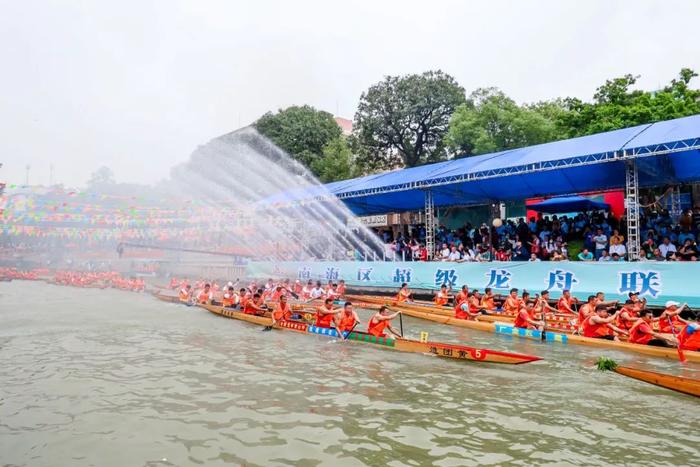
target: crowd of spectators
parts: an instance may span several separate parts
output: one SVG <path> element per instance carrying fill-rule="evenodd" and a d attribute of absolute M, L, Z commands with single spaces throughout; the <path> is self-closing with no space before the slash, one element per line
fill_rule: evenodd
<path fill-rule="evenodd" d="M 510 219 L 492 227 L 483 222 L 479 227 L 468 223 L 458 229 L 449 229 L 442 225 L 436 231 L 436 249 L 433 255 L 435 261 L 465 262 L 512 261 L 624 261 L 628 259 L 626 232 L 626 219 L 602 212 L 580 213 L 575 216 L 539 215 L 528 218 Z M 643 212 L 640 219 L 641 235 L 641 260 L 658 261 L 697 261 L 700 255 L 696 240 L 700 234 L 700 208 L 683 212 L 678 222 L 674 222 L 668 212 L 664 210 Z M 426 261 L 429 255 L 425 243 L 425 227 L 420 225 L 408 229 L 408 235 L 400 233 L 394 238 L 389 230 L 381 233 L 387 246 L 387 259 L 413 261 Z M 576 247 L 574 253 L 570 256 L 570 247 L 574 243 Z"/>

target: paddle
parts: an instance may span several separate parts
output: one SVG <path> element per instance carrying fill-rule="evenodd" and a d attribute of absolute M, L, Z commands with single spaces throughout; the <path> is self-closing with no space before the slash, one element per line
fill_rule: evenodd
<path fill-rule="evenodd" d="M 356 321 L 352 328 L 347 332 L 347 336 L 349 337 L 349 336 L 354 330 L 359 323 L 359 321 Z M 346 334 L 345 336 L 344 333 L 341 332 L 339 333 L 343 341 L 347 340 Z"/>
<path fill-rule="evenodd" d="M 402 315 L 400 312 L 399 317 L 400 327 L 401 337 L 405 336 L 404 335 L 403 328 Z"/>
<path fill-rule="evenodd" d="M 667 316 L 668 321 L 671 328 L 672 333 L 678 344 L 678 346 L 676 347 L 680 362 L 684 364 L 687 360 L 682 350 L 678 341 L 677 333 L 675 327 L 675 326 L 672 321 L 670 316 Z M 681 309 L 685 308 L 688 304 L 684 304 L 684 305 Z"/>

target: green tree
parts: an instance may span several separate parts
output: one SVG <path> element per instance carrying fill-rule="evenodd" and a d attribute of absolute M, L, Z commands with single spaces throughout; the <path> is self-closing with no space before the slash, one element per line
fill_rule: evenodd
<path fill-rule="evenodd" d="M 358 155 L 358 160 L 367 166 L 379 169 L 401 167 L 410 167 L 445 159 L 447 155 L 443 143 L 443 138 L 447 131 L 450 117 L 456 108 L 465 101 L 464 89 L 458 85 L 455 79 L 441 71 L 430 71 L 425 73 L 402 76 L 387 76 L 384 81 L 372 86 L 362 94 L 355 117 L 355 131 L 359 141 L 366 151 Z"/>
<path fill-rule="evenodd" d="M 456 156 L 469 156 L 515 148 L 542 143 L 558 139 L 559 135 L 554 118 L 564 111 L 563 103 L 557 100 L 529 105 L 520 106 L 496 88 L 481 88 L 473 92 L 465 104 L 460 105 L 452 116 L 445 142 Z"/>
<path fill-rule="evenodd" d="M 92 189 L 101 186 L 107 185 L 111 185 L 115 184 L 115 180 L 114 173 L 111 169 L 105 166 L 99 167 L 99 169 L 92 173 L 90 178 L 87 183 L 88 187 Z"/>
<path fill-rule="evenodd" d="M 346 139 L 342 136 L 331 141 L 324 146 L 322 157 L 313 161 L 311 169 L 313 173 L 318 177 L 320 181 L 325 183 L 352 178 L 358 175 L 352 151 Z"/>
<path fill-rule="evenodd" d="M 330 142 L 340 137 L 342 131 L 330 113 L 318 110 L 308 105 L 294 106 L 279 111 L 275 114 L 268 112 L 256 121 L 254 125 L 258 131 L 297 160 L 306 166 L 312 168 L 315 161 L 322 157 L 324 147 Z"/>
<path fill-rule="evenodd" d="M 557 116 L 557 124 L 567 137 L 573 137 L 618 129 L 643 124 L 683 117 L 700 113 L 700 90 L 694 90 L 689 87 L 690 80 L 699 75 L 692 70 L 685 68 L 680 71 L 679 76 L 662 89 L 653 92 L 631 89 L 636 83 L 638 76 L 628 75 L 610 80 L 598 88 L 591 103 L 584 102 L 576 98 L 565 99 L 566 111 Z"/>

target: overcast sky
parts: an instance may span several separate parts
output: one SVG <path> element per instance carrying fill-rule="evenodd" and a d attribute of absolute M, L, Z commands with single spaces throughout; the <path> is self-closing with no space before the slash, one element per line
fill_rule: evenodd
<path fill-rule="evenodd" d="M 342 1 L 170 1 L 54 1 L 0 0 L 0 163 L 0 181 L 24 183 L 25 166 L 30 164 L 30 183 L 48 184 L 50 164 L 55 168 L 55 181 L 81 187 L 98 166 L 109 165 L 121 182 L 153 182 L 168 176 L 170 167 L 187 159 L 198 144 L 252 122 L 264 112 L 296 104 L 307 104 L 352 119 L 361 92 L 386 75 L 413 73 L 439 68 L 453 75 L 468 92 L 483 86 L 498 86 L 520 103 L 562 96 L 589 98 L 605 79 L 628 73 L 643 75 L 638 85 L 649 90 L 669 82 L 683 66 L 700 71 L 700 2 L 696 1 L 451 1 Z"/>

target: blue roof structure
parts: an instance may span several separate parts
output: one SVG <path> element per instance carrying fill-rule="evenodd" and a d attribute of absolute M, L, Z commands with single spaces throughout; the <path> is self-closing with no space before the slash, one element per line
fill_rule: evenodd
<path fill-rule="evenodd" d="M 474 205 L 510 200 L 573 194 L 582 192 L 617 189 L 625 186 L 624 161 L 637 158 L 640 186 L 651 186 L 687 182 L 700 181 L 700 115 L 693 116 L 527 147 L 459 159 L 337 182 L 296 191 L 281 193 L 265 200 L 266 203 L 303 201 L 313 199 L 320 200 L 332 196 L 339 198 L 357 215 L 362 215 L 424 209 L 424 189 L 432 189 L 435 206 Z"/>
<path fill-rule="evenodd" d="M 561 197 L 553 198 L 537 203 L 526 206 L 530 210 L 547 213 L 563 213 L 578 212 L 600 210 L 608 210 L 611 206 L 607 203 L 601 202 L 580 196 L 571 196 L 567 197 Z"/>

